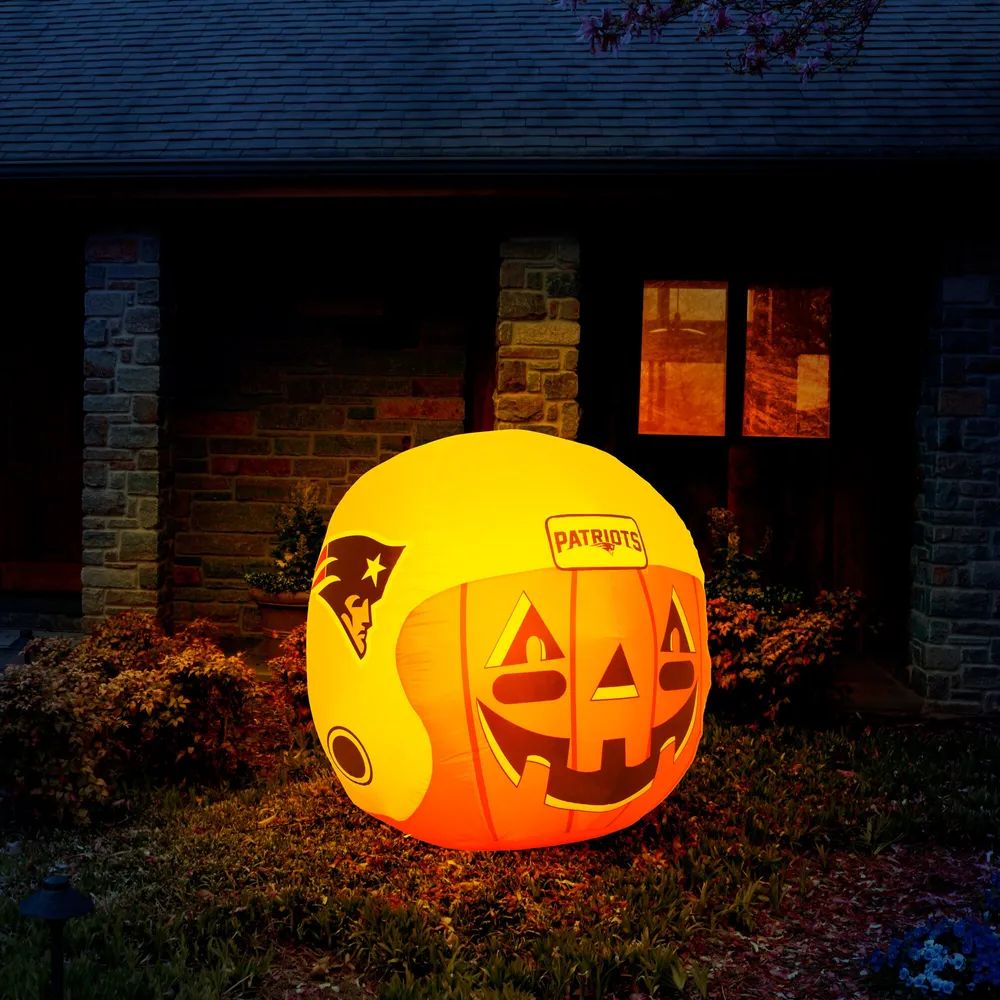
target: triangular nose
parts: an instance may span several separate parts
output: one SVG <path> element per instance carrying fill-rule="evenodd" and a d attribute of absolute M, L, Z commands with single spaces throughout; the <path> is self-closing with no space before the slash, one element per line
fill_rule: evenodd
<path fill-rule="evenodd" d="M 591 700 L 611 700 L 638 697 L 638 692 L 621 644 L 619 644 Z"/>

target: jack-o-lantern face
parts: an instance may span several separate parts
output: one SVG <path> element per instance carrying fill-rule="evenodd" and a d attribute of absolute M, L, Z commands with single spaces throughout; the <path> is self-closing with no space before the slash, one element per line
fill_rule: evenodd
<path fill-rule="evenodd" d="M 601 834 L 629 825 L 666 796 L 689 765 L 688 740 L 700 726 L 699 681 L 708 665 L 703 636 L 691 634 L 704 600 L 698 580 L 668 568 L 655 566 L 642 569 L 588 570 L 543 569 L 479 581 L 453 588 L 422 603 L 407 617 L 396 647 L 397 668 L 408 700 L 427 725 L 435 768 L 423 803 L 400 828 L 427 839 L 430 829 L 458 822 L 485 847 L 537 846 Z M 465 814 L 456 816 L 455 804 L 465 801 Z"/>

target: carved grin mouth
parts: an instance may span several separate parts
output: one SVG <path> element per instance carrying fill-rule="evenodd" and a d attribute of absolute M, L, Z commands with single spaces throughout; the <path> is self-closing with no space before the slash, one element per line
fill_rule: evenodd
<path fill-rule="evenodd" d="M 673 716 L 653 728 L 650 755 L 636 766 L 626 766 L 626 738 L 603 740 L 601 766 L 598 771 L 579 771 L 568 767 L 570 739 L 566 737 L 553 737 L 527 730 L 508 721 L 477 699 L 480 720 L 488 742 L 500 766 L 515 785 L 519 784 L 527 762 L 534 761 L 549 767 L 545 804 L 559 808 L 596 812 L 609 811 L 624 805 L 646 792 L 655 778 L 661 754 L 672 742 L 674 746 L 673 761 L 677 759 L 693 729 L 698 687 L 696 683 L 685 703 Z"/>

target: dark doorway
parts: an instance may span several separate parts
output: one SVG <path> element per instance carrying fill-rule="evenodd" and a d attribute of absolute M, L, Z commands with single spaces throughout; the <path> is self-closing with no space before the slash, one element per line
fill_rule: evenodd
<path fill-rule="evenodd" d="M 56 597 L 65 614 L 80 614 L 82 554 L 81 513 L 83 445 L 83 380 L 82 349 L 84 270 L 82 243 L 67 231 L 60 232 L 32 216 L 30 228 L 6 232 L 0 248 L 0 279 L 5 289 L 2 392 L 0 396 L 0 596 L 0 616 L 6 610 L 29 612 L 36 606 L 51 611 Z"/>

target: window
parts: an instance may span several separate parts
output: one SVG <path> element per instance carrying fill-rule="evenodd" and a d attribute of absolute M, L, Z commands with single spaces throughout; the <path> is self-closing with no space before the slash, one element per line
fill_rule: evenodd
<path fill-rule="evenodd" d="M 747 338 L 743 422 L 743 435 L 750 436 L 829 438 L 830 290 L 750 287 L 747 300 Z"/>
<path fill-rule="evenodd" d="M 688 282 L 650 281 L 644 284 L 641 357 L 639 434 L 700 435 L 723 435 L 725 431 L 725 395 L 727 332 L 727 284 L 723 282 Z"/>
<path fill-rule="evenodd" d="M 640 377 L 639 434 L 722 436 L 726 435 L 727 282 L 648 281 L 644 283 Z M 830 406 L 829 383 L 831 300 L 830 289 L 753 286 L 747 290 L 747 323 L 742 433 L 747 436 L 829 438 Z"/>

